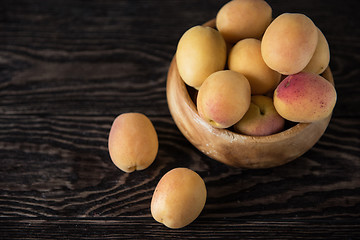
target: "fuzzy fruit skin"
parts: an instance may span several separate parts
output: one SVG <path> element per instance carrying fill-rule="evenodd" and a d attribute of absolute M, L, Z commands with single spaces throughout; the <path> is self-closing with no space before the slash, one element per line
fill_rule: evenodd
<path fill-rule="evenodd" d="M 155 159 L 158 151 L 158 139 L 156 131 L 152 123 L 148 117 L 141 113 L 124 113 L 115 118 L 111 127 L 108 140 L 108 147 L 110 156 L 114 164 L 120 169 L 125 172 L 132 172 L 136 170 L 142 170 L 150 166 Z"/>
<path fill-rule="evenodd" d="M 319 75 L 311 73 L 301 72 L 300 73 L 288 76 L 279 84 L 274 93 L 274 105 L 278 113 L 287 120 L 295 122 L 314 122 L 325 118 L 329 116 L 335 106 L 337 98 L 336 90 L 332 84 L 324 78 Z"/>
<path fill-rule="evenodd" d="M 276 87 L 280 82 L 281 74 L 273 70 L 267 66 L 262 57 L 261 52 L 261 41 L 257 39 L 251 38 L 247 38 L 236 43 L 232 48 L 229 54 L 228 59 L 228 65 L 229 69 L 243 74 L 249 81 L 251 87 L 251 91 L 252 95 L 265 94 L 269 92 L 273 92 Z"/>
<path fill-rule="evenodd" d="M 214 72 L 224 69 L 226 63 L 227 47 L 225 41 L 219 32 L 211 27 L 201 26 L 194 26 L 186 31 L 179 40 L 176 53 L 177 66 L 181 77 L 187 85 L 199 89 L 205 79 Z"/>
<path fill-rule="evenodd" d="M 154 219 L 159 222 L 170 228 L 182 228 L 194 221 L 199 216 L 205 205 L 207 194 L 205 183 L 201 177 L 195 172 L 187 168 L 175 168 L 165 174 L 160 180 L 155 189 L 151 203 L 151 213 Z"/>
<path fill-rule="evenodd" d="M 262 39 L 261 48 L 262 57 L 267 65 L 272 69 L 284 75 L 289 75 L 297 73 L 303 70 L 309 62 L 315 51 L 318 40 L 318 31 L 312 20 L 303 14 L 293 13 L 284 13 L 273 20 L 273 21 L 266 30 Z"/>
<path fill-rule="evenodd" d="M 317 74 L 321 74 L 326 69 L 329 64 L 330 58 L 330 51 L 329 46 L 327 40 L 324 35 L 318 27 L 318 41 L 317 46 L 313 55 L 310 61 L 306 67 L 301 71 L 306 72 L 311 72 Z"/>
<path fill-rule="evenodd" d="M 244 134 L 252 136 L 265 136 L 273 134 L 281 131 L 284 127 L 285 121 L 277 112 L 273 104 L 273 98 L 261 95 L 255 95 L 251 97 L 251 103 L 249 109 L 242 119 L 237 123 L 234 126 L 235 131 Z"/>
<path fill-rule="evenodd" d="M 217 128 L 227 128 L 233 125 L 241 119 L 249 108 L 251 97 L 251 91 L 249 82 L 244 75 L 230 70 L 222 70 L 214 73 L 207 78 L 199 90 L 197 97 L 197 108 L 200 116 L 211 125 Z"/>
<path fill-rule="evenodd" d="M 266 29 L 270 23 L 272 19 L 272 8 L 266 1 L 262 0 L 232 0 L 223 6 L 218 12 L 216 18 L 216 26 L 224 37 L 225 40 L 230 43 L 235 43 L 241 39 L 250 38 L 256 38 L 260 39 Z"/>

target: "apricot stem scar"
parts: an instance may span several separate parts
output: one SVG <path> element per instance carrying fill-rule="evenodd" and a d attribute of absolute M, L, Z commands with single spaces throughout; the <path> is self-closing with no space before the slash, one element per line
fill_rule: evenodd
<path fill-rule="evenodd" d="M 288 80 L 285 85 L 284 87 L 287 88 L 290 84 L 290 80 Z"/>

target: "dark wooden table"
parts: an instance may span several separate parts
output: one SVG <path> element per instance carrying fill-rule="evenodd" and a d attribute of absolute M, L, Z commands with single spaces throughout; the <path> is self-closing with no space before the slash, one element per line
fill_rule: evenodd
<path fill-rule="evenodd" d="M 179 38 L 189 28 L 211 19 L 226 1 L 211 0 L 140 0 L 112 0 L 98 1 L 63 0 L 45 1 L 41 0 L 17 1 L 1 1 L 0 16 L 0 239 L 265 239 L 356 239 L 360 237 L 360 36 L 359 1 L 296 0 L 288 1 L 269 1 L 275 17 L 284 12 L 301 12 L 310 17 L 327 37 L 331 51 L 331 66 L 336 84 L 338 100 L 331 122 L 322 138 L 311 150 L 291 163 L 276 168 L 257 170 L 237 169 L 223 165 L 202 154 L 185 139 L 172 120 L 166 101 L 166 83 L 167 71 Z M 206 206 L 197 220 L 183 229 L 171 230 L 154 221 L 150 213 L 150 201 L 157 182 L 168 171 L 176 167 L 188 167 L 199 173 L 206 182 L 208 193 Z M 158 133 L 160 148 L 155 162 L 146 170 L 127 174 L 117 169 L 110 159 L 107 148 L 107 137 L 113 119 L 123 112 L 142 112 L 152 120 Z"/>

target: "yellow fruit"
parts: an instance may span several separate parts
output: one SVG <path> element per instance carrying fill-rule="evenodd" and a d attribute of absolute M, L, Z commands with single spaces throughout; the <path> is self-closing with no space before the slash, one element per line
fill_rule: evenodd
<path fill-rule="evenodd" d="M 243 74 L 248 80 L 250 84 L 252 94 L 265 94 L 269 92 L 274 90 L 280 81 L 281 74 L 273 70 L 267 66 L 262 57 L 261 52 L 261 41 L 253 38 L 248 38 L 237 42 L 231 50 L 228 59 L 228 65 L 229 69 Z"/>
<path fill-rule="evenodd" d="M 155 160 L 158 150 L 158 141 L 157 134 L 153 125 L 149 119 L 144 114 L 138 113 L 125 113 L 118 116 L 113 123 L 110 130 L 108 142 L 108 147 L 110 156 L 114 164 L 120 169 L 125 172 L 132 172 L 135 170 L 142 170 L 148 167 Z"/>
<path fill-rule="evenodd" d="M 199 216 L 204 207 L 206 201 L 207 193 L 205 184 L 202 178 L 195 172 L 186 168 L 175 168 L 164 175 L 160 180 L 154 192 L 151 203 L 151 213 L 154 219 L 159 222 L 170 228 L 181 228 L 191 223 Z"/>
<path fill-rule="evenodd" d="M 216 26 L 226 41 L 231 43 L 235 43 L 240 40 L 246 38 L 261 38 L 264 32 L 270 23 L 272 19 L 272 10 L 270 6 L 263 0 L 233 0 L 224 5 L 218 12 L 216 19 Z"/>
<path fill-rule="evenodd" d="M 282 74 L 287 75 L 298 73 L 305 68 L 314 54 L 318 40 L 318 31 L 312 20 L 303 14 L 291 13 L 284 13 L 276 18 L 269 26 L 265 32 L 263 38 L 262 37 L 261 50 L 262 56 L 266 64 L 272 69 Z"/>
<path fill-rule="evenodd" d="M 214 72 L 224 69 L 226 62 L 227 49 L 225 41 L 219 32 L 211 27 L 195 26 L 185 32 L 179 41 L 176 53 L 176 60 L 179 73 L 184 82 L 188 85 L 198 89 L 206 78 Z"/>

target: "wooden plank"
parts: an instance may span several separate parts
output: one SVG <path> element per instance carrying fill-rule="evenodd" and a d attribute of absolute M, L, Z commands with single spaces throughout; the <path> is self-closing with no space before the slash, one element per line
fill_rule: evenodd
<path fill-rule="evenodd" d="M 4 166 L 0 170 L 0 216 L 39 216 L 52 217 L 79 216 L 83 217 L 96 216 L 150 216 L 149 206 L 152 194 L 157 182 L 166 171 L 179 166 L 188 167 L 198 172 L 205 180 L 208 190 L 208 198 L 204 213 L 207 217 L 244 217 L 255 218 L 259 216 L 271 218 L 328 218 L 359 217 L 360 198 L 359 123 L 356 119 L 333 119 L 326 132 L 317 144 L 303 156 L 288 164 L 276 168 L 259 170 L 234 169 L 208 158 L 188 143 L 178 130 L 169 116 L 151 118 L 158 132 L 160 144 L 159 153 L 154 163 L 146 170 L 127 174 L 117 169 L 110 160 L 107 149 L 107 138 L 112 120 L 110 117 L 67 116 L 43 117 L 30 116 L 22 117 L 12 115 L 0 118 L 0 165 Z"/>
<path fill-rule="evenodd" d="M 229 239 L 286 239 L 322 239 L 326 239 L 333 240 L 337 239 L 348 240 L 357 239 L 360 235 L 360 221 L 286 221 L 271 220 L 269 221 L 257 220 L 242 220 L 236 219 L 222 220 L 216 219 L 206 220 L 198 219 L 192 224 L 182 229 L 169 229 L 147 218 L 126 218 L 104 219 L 31 219 L 33 218 L 19 220 L 12 218 L 8 219 L 0 219 L 0 238 L 5 239 L 96 239 Z"/>
<path fill-rule="evenodd" d="M 3 26 L 0 41 L 1 66 L 0 81 L 1 113 L 12 114 L 77 114 L 81 108 L 82 114 L 111 114 L 140 109 L 146 109 L 153 114 L 168 114 L 165 94 L 166 74 L 171 58 L 175 52 L 178 39 L 190 25 L 200 24 L 214 17 L 222 2 L 215 2 L 202 9 L 204 3 L 200 2 L 192 9 L 178 1 L 167 4 L 142 1 L 143 7 L 137 7 L 125 2 L 95 3 L 83 6 L 77 2 L 64 4 L 57 1 L 51 4 L 41 4 L 43 10 L 39 11 L 37 1 L 22 6 L 15 3 L 9 3 L 6 8 L 6 21 Z M 337 29 L 342 26 L 341 22 L 346 21 L 352 24 L 351 15 L 351 4 L 342 6 L 349 13 L 341 19 L 334 13 L 336 9 L 333 4 L 324 5 L 301 1 L 292 1 L 292 4 L 282 6 L 274 2 L 273 7 L 275 16 L 285 11 L 298 11 L 309 15 L 324 32 L 328 40 L 331 51 L 331 60 L 330 65 L 333 71 L 339 98 L 333 116 L 347 117 L 360 117 L 360 112 L 357 107 L 360 103 L 357 90 L 360 86 L 360 82 L 352 80 L 359 74 L 358 61 L 359 55 L 358 48 L 359 36 L 356 26 L 351 33 L 347 27 L 340 38 Z M 156 12 L 157 6 L 163 6 L 163 11 L 152 18 L 150 24 L 144 26 L 145 22 L 142 11 Z M 132 20 L 133 15 L 129 15 L 129 11 L 139 15 L 139 20 Z M 90 9 L 98 3 L 98 12 Z M 104 12 L 110 14 L 109 18 L 101 17 Z M 183 8 L 174 12 L 174 5 Z"/>
<path fill-rule="evenodd" d="M 0 239 L 258 239 L 360 239 L 360 141 L 359 54 L 360 30 L 357 19 L 359 6 L 358 1 L 313 1 L 307 0 L 269 1 L 275 17 L 284 12 L 300 12 L 309 16 L 324 33 L 328 40 L 331 52 L 330 66 L 333 72 L 338 96 L 338 101 L 330 124 L 323 137 L 311 150 L 291 163 L 271 169 L 252 170 L 231 168 L 215 161 L 202 154 L 183 137 L 171 118 L 166 101 L 166 73 L 180 37 L 189 28 L 215 17 L 218 10 L 227 0 L 170 1 L 154 0 L 99 0 L 91 1 L 69 0 L 3 0 L 1 9 L 0 24 Z M 198 172 L 205 180 L 208 192 L 207 203 L 199 218 L 192 224 L 181 230 L 171 230 L 153 221 L 150 212 L 151 196 L 160 177 L 175 167 L 188 167 Z M 146 170 L 129 174 L 123 173 L 112 164 L 107 149 L 107 139 L 112 121 L 118 114 L 130 111 L 143 112 L 151 118 L 159 135 L 160 149 L 155 162 Z"/>

